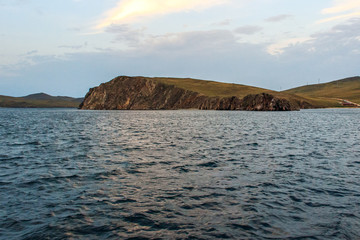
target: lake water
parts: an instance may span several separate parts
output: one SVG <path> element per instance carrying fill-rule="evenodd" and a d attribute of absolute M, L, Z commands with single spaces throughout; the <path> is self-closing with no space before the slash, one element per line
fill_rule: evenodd
<path fill-rule="evenodd" d="M 303 110 L 298 112 L 241 112 L 219 111 L 84 111 L 69 109 L 0 109 L 0 239 L 237 239 L 360 239 L 360 109 Z"/>

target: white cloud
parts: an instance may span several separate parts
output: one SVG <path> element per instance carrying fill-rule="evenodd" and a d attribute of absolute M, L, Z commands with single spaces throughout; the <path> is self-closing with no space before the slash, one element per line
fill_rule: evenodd
<path fill-rule="evenodd" d="M 333 16 L 322 19 L 316 22 L 319 23 L 324 23 L 338 20 L 347 19 L 358 16 L 360 16 L 360 1 L 358 0 L 334 0 L 333 2 L 333 6 L 328 8 L 323 9 L 321 12 L 324 15 L 333 15 Z"/>
<path fill-rule="evenodd" d="M 293 45 L 299 44 L 303 43 L 312 39 L 311 37 L 304 37 L 302 38 L 295 38 L 285 39 L 278 42 L 272 44 L 267 48 L 267 52 L 272 55 L 278 55 L 283 53 L 285 48 L 287 48 Z"/>
<path fill-rule="evenodd" d="M 360 47 L 359 35 L 360 23 L 360 18 L 358 19 L 352 19 L 343 24 L 339 24 L 328 30 L 323 32 L 319 32 L 315 34 L 311 35 L 312 39 L 296 45 L 283 49 L 285 55 L 291 55 L 293 56 L 298 55 L 302 55 L 306 56 L 306 52 L 315 56 L 328 56 L 329 59 L 337 57 L 342 58 L 346 58 L 350 56 L 357 51 Z M 359 65 L 359 60 L 355 60 L 352 64 Z M 340 68 L 346 68 L 346 65 L 339 63 Z"/>
<path fill-rule="evenodd" d="M 313 35 L 309 38 L 293 38 L 272 44 L 267 49 L 264 43 L 247 44 L 239 41 L 235 32 L 228 30 L 194 31 L 156 35 L 148 35 L 130 25 L 122 25 L 107 27 L 106 31 L 113 34 L 118 41 L 135 42 L 140 38 L 140 43 L 131 48 L 116 50 L 117 45 L 107 45 L 109 49 L 92 52 L 74 52 L 67 54 L 64 60 L 56 56 L 42 57 L 37 54 L 26 56 L 26 62 L 12 66 L 0 65 L 0 72 L 1 76 L 0 89 L 10 89 L 14 94 L 23 95 L 40 90 L 55 95 L 61 95 L 80 96 L 85 94 L 88 88 L 92 87 L 119 75 L 167 76 L 180 77 L 189 77 L 239 83 L 278 90 L 280 86 L 284 89 L 304 84 L 312 79 L 317 82 L 320 77 L 322 81 L 334 80 L 350 76 L 359 75 L 360 19 L 353 19 L 345 24 L 338 25 L 330 29 Z M 0 55 L 0 61 L 7 58 Z M 15 73 L 20 76 L 10 76 Z M 132 39 L 132 34 L 137 37 Z M 73 87 L 68 88 L 69 84 Z"/>
<path fill-rule="evenodd" d="M 213 23 L 212 25 L 217 26 L 226 26 L 230 25 L 230 24 L 232 20 L 230 19 L 225 19 L 225 20 L 218 22 Z"/>
<path fill-rule="evenodd" d="M 225 3 L 229 0 L 124 0 L 120 1 L 116 7 L 107 12 L 106 17 L 97 24 L 96 28 L 101 29 L 108 26 L 112 24 L 123 24 L 131 22 L 141 17 L 155 16 L 184 11 L 185 11 L 202 9 Z"/>
<path fill-rule="evenodd" d="M 323 9 L 322 12 L 321 10 L 322 14 L 335 14 L 348 11 L 354 10 L 360 8 L 360 1 L 358 0 L 335 0 L 333 6 L 329 8 Z"/>
<path fill-rule="evenodd" d="M 292 15 L 284 14 L 281 15 L 273 16 L 266 19 L 265 20 L 265 21 L 270 22 L 279 22 L 287 19 L 292 17 Z"/>
<path fill-rule="evenodd" d="M 322 19 L 316 22 L 319 23 L 324 23 L 333 21 L 337 20 L 346 19 L 353 17 L 360 16 L 360 10 L 359 12 L 355 12 L 347 14 L 338 15 L 336 16 L 323 19 Z"/>
<path fill-rule="evenodd" d="M 209 31 L 194 31 L 177 33 L 173 33 L 155 36 L 150 36 L 145 40 L 143 45 L 138 47 L 142 48 L 140 50 L 145 52 L 149 51 L 158 52 L 165 52 L 167 51 L 172 53 L 177 52 L 181 54 L 185 54 L 185 52 L 190 55 L 196 55 L 195 52 L 208 52 L 231 51 L 231 47 L 235 47 L 236 43 L 236 39 L 234 35 L 231 31 L 225 30 L 211 30 Z"/>
<path fill-rule="evenodd" d="M 243 26 L 239 27 L 234 30 L 235 32 L 235 33 L 247 35 L 252 35 L 257 33 L 261 31 L 263 28 L 259 26 L 251 25 L 246 25 L 248 26 Z"/>
<path fill-rule="evenodd" d="M 124 42 L 129 45 L 127 46 L 133 47 L 137 46 L 146 36 L 144 32 L 147 29 L 143 28 L 139 29 L 135 29 L 130 26 L 126 24 L 120 24 L 118 25 L 112 25 L 106 28 L 105 32 L 111 33 L 116 35 L 115 40 L 117 42 Z"/>

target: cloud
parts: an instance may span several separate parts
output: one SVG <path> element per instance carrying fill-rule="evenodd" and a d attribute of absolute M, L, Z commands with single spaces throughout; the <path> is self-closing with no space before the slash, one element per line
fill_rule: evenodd
<path fill-rule="evenodd" d="M 83 29 L 76 27 L 70 27 L 72 28 L 68 28 L 67 30 L 73 32 L 79 32 Z"/>
<path fill-rule="evenodd" d="M 238 83 L 277 90 L 284 89 L 310 83 L 316 83 L 320 77 L 322 82 L 339 79 L 345 77 L 359 75 L 359 58 L 360 40 L 359 35 L 360 19 L 353 19 L 345 24 L 338 25 L 326 31 L 311 35 L 311 39 L 295 39 L 285 40 L 281 43 L 273 43 L 282 54 L 272 55 L 267 52 L 269 44 L 261 43 L 247 44 L 239 41 L 235 32 L 227 30 L 194 31 L 157 35 L 146 35 L 136 47 L 120 50 L 110 49 L 99 49 L 93 52 L 78 52 L 66 54 L 62 59 L 56 56 L 28 56 L 28 61 L 22 65 L 16 64 L 16 70 L 0 64 L 1 79 L 0 84 L 1 94 L 19 96 L 41 91 L 56 95 L 84 96 L 88 89 L 119 75 L 128 75 L 188 77 Z M 126 26 L 119 26 L 112 28 L 106 28 L 116 35 L 137 30 Z"/>
<path fill-rule="evenodd" d="M 333 2 L 333 6 L 328 8 L 323 9 L 321 12 L 324 15 L 334 15 L 335 13 L 335 16 L 328 17 L 320 20 L 315 23 L 324 23 L 338 20 L 347 19 L 354 17 L 360 16 L 360 1 L 358 0 L 334 0 Z"/>
<path fill-rule="evenodd" d="M 336 54 L 351 55 L 358 52 L 357 49 L 360 49 L 360 18 L 353 18 L 342 24 L 339 24 L 326 31 L 313 34 L 309 37 L 297 38 L 292 38 L 283 40 L 279 42 L 274 43 L 268 46 L 267 52 L 273 55 L 281 55 L 296 51 L 298 55 L 317 54 L 327 54 L 331 53 Z M 298 53 L 303 52 L 300 54 Z M 358 63 L 360 64 L 359 60 Z"/>
<path fill-rule="evenodd" d="M 346 23 L 337 25 L 326 31 L 313 34 L 309 37 L 286 39 L 272 44 L 267 48 L 267 52 L 273 55 L 279 56 L 280 55 L 289 55 L 289 54 L 302 56 L 306 56 L 315 54 L 322 55 L 342 55 L 344 56 L 357 54 L 357 49 L 360 49 L 360 18 L 349 19 Z M 360 61 L 356 62 L 360 65 Z"/>
<path fill-rule="evenodd" d="M 265 21 L 270 22 L 278 22 L 283 21 L 293 16 L 291 15 L 283 14 L 281 15 L 273 16 L 266 19 L 265 20 Z"/>
<path fill-rule="evenodd" d="M 235 29 L 234 32 L 238 34 L 248 35 L 252 35 L 257 33 L 260 32 L 263 28 L 259 26 L 248 25 L 246 26 L 242 26 Z"/>
<path fill-rule="evenodd" d="M 32 51 L 28 51 L 25 55 L 31 55 L 39 53 L 38 52 L 38 50 L 30 50 Z"/>
<path fill-rule="evenodd" d="M 360 64 L 359 60 L 360 39 L 359 41 L 360 18 L 358 19 L 352 19 L 343 24 L 337 25 L 326 31 L 317 33 L 312 35 L 310 40 L 283 48 L 283 56 L 302 56 L 303 59 L 311 59 L 313 58 L 322 59 L 323 63 L 331 62 L 335 62 L 339 65 L 333 65 L 335 69 L 327 69 L 330 71 L 344 71 L 352 66 Z M 316 64 L 321 64 L 320 61 Z M 347 59 L 353 59 L 350 61 Z M 359 73 L 357 70 L 357 76 Z"/>
<path fill-rule="evenodd" d="M 231 31 L 225 30 L 210 30 L 208 31 L 194 31 L 175 33 L 163 34 L 165 35 L 148 36 L 141 46 L 138 46 L 138 51 L 143 52 L 153 52 L 151 53 L 162 52 L 173 53 L 182 55 L 184 54 L 195 55 L 199 53 L 203 54 L 203 53 L 207 52 L 210 54 L 214 52 L 227 51 L 231 51 L 231 47 L 236 47 L 236 39 L 234 35 Z"/>
<path fill-rule="evenodd" d="M 116 41 L 122 42 L 126 42 L 128 45 L 133 47 L 137 45 L 146 37 L 144 33 L 146 29 L 144 28 L 136 29 L 132 28 L 127 24 L 119 24 L 117 25 L 110 25 L 110 26 L 106 28 L 105 32 L 114 34 L 116 35 L 115 40 Z"/>
<path fill-rule="evenodd" d="M 321 12 L 323 14 L 335 14 L 348 11 L 355 10 L 360 8 L 360 1 L 358 0 L 335 0 L 334 3 L 332 7 L 323 9 Z"/>
<path fill-rule="evenodd" d="M 73 49 L 75 50 L 80 49 L 84 46 L 82 45 L 60 45 L 62 46 L 58 46 L 58 48 Z"/>
<path fill-rule="evenodd" d="M 302 38 L 295 38 L 285 39 L 278 42 L 274 43 L 267 47 L 267 52 L 272 55 L 278 55 L 284 53 L 285 50 L 284 49 L 289 47 L 295 45 L 303 43 L 312 39 L 311 37 L 304 37 Z"/>
<path fill-rule="evenodd" d="M 67 54 L 62 60 L 55 56 L 43 57 L 31 57 L 32 65 L 25 65 L 13 71 L 21 74 L 16 77 L 1 78 L 4 82 L 0 82 L 0 89 L 9 89 L 13 92 L 7 95 L 23 95 L 40 90 L 55 95 L 83 96 L 88 89 L 119 75 L 169 76 L 178 77 L 188 77 L 233 82 L 240 78 L 249 79 L 249 81 L 241 83 L 258 85 L 256 82 L 252 83 L 246 72 L 252 65 L 259 64 L 267 58 L 261 55 L 266 54 L 261 46 L 248 44 L 238 43 L 233 31 L 223 30 L 212 30 L 208 31 L 195 31 L 151 36 L 147 36 L 139 46 L 123 50 L 108 49 L 91 53 L 82 52 Z M 72 88 L 66 88 L 70 83 Z"/>
<path fill-rule="evenodd" d="M 333 48 L 338 48 L 346 45 L 350 47 L 360 49 L 360 43 L 359 39 L 360 35 L 359 28 L 360 30 L 360 18 L 354 18 L 349 20 L 345 23 L 337 25 L 327 31 L 314 34 L 311 36 L 317 39 L 322 41 L 322 45 Z"/>
<path fill-rule="evenodd" d="M 360 10 L 359 12 L 355 12 L 347 14 L 338 15 L 336 16 L 323 19 L 320 20 L 315 23 L 321 24 L 319 23 L 324 23 L 333 21 L 337 20 L 346 19 L 353 17 L 360 16 Z"/>
<path fill-rule="evenodd" d="M 28 1 L 24 0 L 14 0 L 12 1 L 0 0 L 0 7 L 4 6 L 7 7 L 5 6 L 21 5 L 28 4 Z"/>
<path fill-rule="evenodd" d="M 155 16 L 184 11 L 195 10 L 206 8 L 225 3 L 228 1 L 226 0 L 170 0 L 124 0 L 119 2 L 117 6 L 111 10 L 107 12 L 106 17 L 97 24 L 96 29 L 102 29 L 112 24 L 123 24 L 131 22 L 141 17 Z"/>
<path fill-rule="evenodd" d="M 236 42 L 236 38 L 233 32 L 228 30 L 219 30 L 197 31 L 176 32 L 156 35 L 152 34 L 145 34 L 145 28 L 136 29 L 127 24 L 118 25 L 112 25 L 106 28 L 104 32 L 110 33 L 115 35 L 114 42 L 122 43 L 129 47 L 128 50 L 133 49 L 140 52 L 161 51 L 179 51 L 181 52 L 185 49 L 191 49 L 192 53 L 203 50 L 205 48 L 209 48 L 213 50 L 224 46 L 231 47 L 234 42 Z"/>
<path fill-rule="evenodd" d="M 231 21 L 231 19 L 225 19 L 225 20 L 218 22 L 213 23 L 212 25 L 217 26 L 226 26 L 230 25 Z"/>

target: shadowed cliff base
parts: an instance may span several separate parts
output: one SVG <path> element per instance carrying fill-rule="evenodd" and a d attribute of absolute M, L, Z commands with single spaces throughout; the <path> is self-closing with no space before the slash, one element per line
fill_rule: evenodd
<path fill-rule="evenodd" d="M 295 96 L 288 99 L 276 96 L 277 92 L 259 88 L 236 84 L 230 84 L 190 79 L 158 78 L 134 77 L 120 76 L 95 88 L 91 88 L 85 97 L 79 108 L 91 110 L 166 110 L 189 109 L 212 110 L 236 110 L 259 111 L 285 111 L 298 110 L 301 108 L 310 108 L 314 106 L 302 99 Z M 280 94 L 286 96 L 288 94 Z"/>

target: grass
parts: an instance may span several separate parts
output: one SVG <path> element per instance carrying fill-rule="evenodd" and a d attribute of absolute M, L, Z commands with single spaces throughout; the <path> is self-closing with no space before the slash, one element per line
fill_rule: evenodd
<path fill-rule="evenodd" d="M 250 94 L 254 94 L 267 93 L 277 97 L 286 99 L 296 105 L 300 102 L 308 102 L 315 106 L 320 107 L 317 102 L 311 99 L 289 93 L 273 91 L 268 89 L 261 88 L 238 84 L 234 84 L 226 83 L 211 81 L 200 80 L 188 78 L 181 79 L 179 78 L 152 78 L 156 81 L 171 85 L 174 85 L 178 87 L 200 93 L 207 96 L 214 97 L 230 97 L 235 96 L 241 99 Z"/>
<path fill-rule="evenodd" d="M 280 98 L 284 98 L 295 104 L 301 102 L 307 102 L 316 107 L 328 108 L 331 107 L 342 107 L 338 99 L 345 99 L 356 103 L 360 103 L 360 77 L 354 77 L 323 84 L 319 84 L 299 87 L 285 91 L 279 92 L 261 88 L 243 85 L 193 79 L 189 78 L 152 78 L 153 80 L 185 89 L 200 93 L 207 96 L 214 97 L 216 96 L 221 97 L 228 97 L 235 96 L 242 98 L 250 94 L 268 93 Z"/>
<path fill-rule="evenodd" d="M 268 93 L 280 98 L 284 98 L 295 104 L 301 102 L 307 102 L 311 104 L 315 107 L 342 107 L 338 99 L 345 99 L 360 104 L 360 77 L 354 77 L 321 84 L 304 86 L 280 92 L 270 90 L 261 88 L 238 84 L 225 83 L 212 81 L 200 80 L 189 78 L 150 78 L 153 80 L 169 85 L 173 85 L 180 88 L 196 92 L 211 97 L 230 97 L 235 96 L 239 98 L 242 98 L 250 94 Z M 74 108 L 78 107 L 81 101 L 79 99 L 75 99 L 64 97 L 54 97 L 44 94 L 35 94 L 28 98 L 22 98 L 3 96 L 0 95 L 0 107 L 37 107 L 44 108 L 65 107 Z M 31 99 L 35 97 L 43 99 Z"/>
<path fill-rule="evenodd" d="M 210 97 L 229 97 L 236 96 L 242 98 L 250 94 L 256 94 L 266 92 L 264 93 L 276 94 L 277 92 L 271 90 L 255 87 L 237 84 L 225 83 L 212 81 L 200 80 L 188 78 L 151 78 L 154 80 L 166 84 L 170 85 L 174 85 L 180 88 L 197 92 Z"/>
<path fill-rule="evenodd" d="M 71 101 L 59 100 L 40 100 L 28 99 L 20 97 L 16 97 L 2 96 L 0 94 L 0 107 L 24 108 L 76 108 L 78 107 L 80 103 L 79 102 L 75 100 Z"/>
<path fill-rule="evenodd" d="M 345 99 L 360 104 L 360 77 L 351 77 L 353 78 L 348 78 L 327 83 L 311 85 L 299 87 L 284 91 L 284 93 L 295 94 L 299 96 L 307 98 L 318 103 L 329 107 L 338 106 L 340 105 L 338 99 Z"/>

